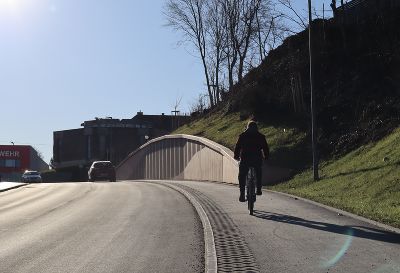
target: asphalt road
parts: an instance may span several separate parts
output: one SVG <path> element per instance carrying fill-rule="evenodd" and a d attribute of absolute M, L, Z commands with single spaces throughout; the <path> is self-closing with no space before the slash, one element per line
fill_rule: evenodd
<path fill-rule="evenodd" d="M 238 202 L 238 187 L 229 185 L 203 182 L 146 182 L 129 181 L 114 183 L 90 183 L 34 184 L 0 193 L 0 272 L 45 272 L 204 272 L 204 241 L 202 227 L 197 214 L 186 198 L 176 191 L 161 184 L 171 183 L 192 195 L 207 213 L 213 231 L 218 267 L 218 272 L 297 272 L 301 273 L 324 272 L 400 272 L 400 235 L 380 229 L 367 223 L 351 218 L 303 201 L 269 192 L 257 198 L 255 216 L 248 215 L 247 205 Z"/>
<path fill-rule="evenodd" d="M 0 273 L 16 272 L 21 273 L 92 272 L 204 272 L 204 242 L 201 223 L 194 209 L 186 198 L 168 187 L 145 183 L 66 183 L 62 184 L 34 184 L 0 193 Z"/>

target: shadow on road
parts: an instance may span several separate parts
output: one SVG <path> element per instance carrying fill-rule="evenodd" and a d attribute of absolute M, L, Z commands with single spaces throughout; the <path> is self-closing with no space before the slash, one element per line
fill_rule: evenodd
<path fill-rule="evenodd" d="M 297 217 L 276 213 L 254 210 L 254 216 L 265 220 L 285 223 L 293 225 L 303 226 L 309 228 L 334 233 L 346 235 L 351 235 L 351 236 L 396 244 L 400 244 L 400 234 L 392 232 L 365 226 L 345 226 L 328 223 L 321 222 L 309 220 Z"/>

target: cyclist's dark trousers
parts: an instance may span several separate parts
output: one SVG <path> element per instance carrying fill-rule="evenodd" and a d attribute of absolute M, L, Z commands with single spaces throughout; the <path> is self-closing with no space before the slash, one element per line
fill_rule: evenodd
<path fill-rule="evenodd" d="M 247 162 L 245 162 L 241 161 L 239 165 L 239 173 L 238 177 L 239 181 L 239 186 L 241 190 L 244 190 L 245 188 L 246 182 L 246 178 L 249 168 L 250 167 L 254 167 L 255 169 L 257 181 L 257 188 L 261 189 L 262 185 L 262 180 L 261 182 L 262 174 L 262 164 L 250 164 Z"/>

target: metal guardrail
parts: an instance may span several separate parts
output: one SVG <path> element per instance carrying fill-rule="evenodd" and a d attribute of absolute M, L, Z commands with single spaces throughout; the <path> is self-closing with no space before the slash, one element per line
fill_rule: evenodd
<path fill-rule="evenodd" d="M 367 16 L 375 14 L 384 10 L 389 10 L 393 8 L 400 7 L 400 1 L 396 0 L 353 0 L 346 3 L 342 6 L 336 7 L 336 16 L 340 17 L 345 16 L 347 23 L 355 22 Z"/>
<path fill-rule="evenodd" d="M 360 5 L 364 3 L 368 3 L 368 1 L 366 0 L 354 0 L 349 2 L 348 2 L 343 5 L 344 6 L 339 8 L 339 9 L 343 9 L 344 8 L 346 10 L 351 9 Z"/>

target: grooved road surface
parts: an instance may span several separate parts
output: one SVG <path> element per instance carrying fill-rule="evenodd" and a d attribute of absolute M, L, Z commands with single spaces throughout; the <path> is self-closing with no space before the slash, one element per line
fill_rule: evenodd
<path fill-rule="evenodd" d="M 238 202 L 238 187 L 229 185 L 203 182 L 152 182 L 129 181 L 114 183 L 34 184 L 0 194 L 0 272 L 196 272 L 204 272 L 204 251 L 203 232 L 197 215 L 189 202 L 179 192 L 160 184 L 171 183 L 191 194 L 201 205 L 208 216 L 213 230 L 219 272 L 298 272 L 302 273 L 323 272 L 400 272 L 400 236 L 377 228 L 364 222 L 347 217 L 303 201 L 272 193 L 266 193 L 257 199 L 255 215 L 249 217 L 246 205 Z"/>
<path fill-rule="evenodd" d="M 255 207 L 255 216 L 248 215 L 247 204 L 238 202 L 238 187 L 221 184 L 214 184 L 203 182 L 179 182 L 178 185 L 194 195 L 200 202 L 209 216 L 214 233 L 219 272 L 291 272 L 295 273 L 328 272 L 388 272 L 400 272 L 400 235 L 384 231 L 360 221 L 344 216 L 340 216 L 331 211 L 306 202 L 277 194 L 264 192 L 264 196 L 258 197 Z"/>
<path fill-rule="evenodd" d="M 97 272 L 204 272 L 204 247 L 201 223 L 194 209 L 185 197 L 168 187 L 145 183 L 67 183 L 63 184 L 34 184 L 0 193 L 0 273 L 16 272 L 20 273 Z"/>

